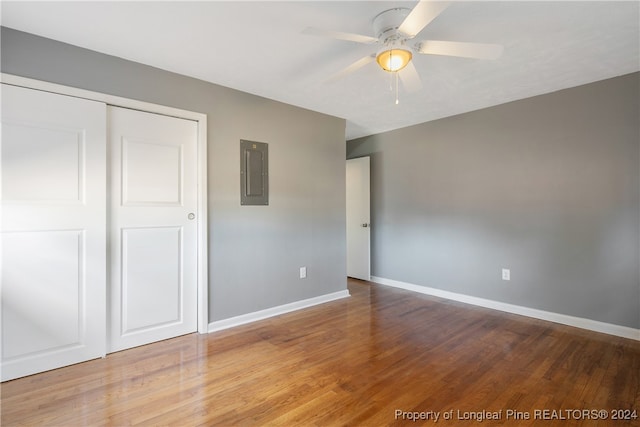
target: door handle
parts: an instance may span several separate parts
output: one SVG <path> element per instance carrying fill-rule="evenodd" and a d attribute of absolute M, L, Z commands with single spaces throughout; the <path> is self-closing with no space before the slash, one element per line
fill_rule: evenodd
<path fill-rule="evenodd" d="M 369 228 L 370 226 L 370 224 L 368 223 L 364 223 L 360 225 L 365 228 Z"/>
<path fill-rule="evenodd" d="M 195 214 L 193 213 L 189 213 L 188 215 L 188 219 L 191 220 L 195 219 Z"/>

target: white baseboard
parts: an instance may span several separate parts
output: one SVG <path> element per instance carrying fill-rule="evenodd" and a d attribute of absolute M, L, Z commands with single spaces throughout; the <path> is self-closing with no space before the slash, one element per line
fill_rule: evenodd
<path fill-rule="evenodd" d="M 371 281 L 379 284 L 403 289 L 442 298 L 506 312 L 562 324 L 640 341 L 640 329 L 636 329 L 629 327 L 618 325 L 551 312 L 481 298 L 408 283 L 379 277 L 372 276 Z"/>
<path fill-rule="evenodd" d="M 213 332 L 231 328 L 237 326 L 276 316 L 301 309 L 310 307 L 350 296 L 348 290 L 344 290 L 337 292 L 303 300 L 283 305 L 262 310 L 209 323 L 208 328 L 208 332 Z"/>

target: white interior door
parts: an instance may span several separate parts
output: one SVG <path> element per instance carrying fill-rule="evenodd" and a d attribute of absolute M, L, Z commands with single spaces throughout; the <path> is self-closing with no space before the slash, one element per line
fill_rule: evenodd
<path fill-rule="evenodd" d="M 196 331 L 197 327 L 197 223 L 195 216 L 197 209 L 197 122 L 117 107 L 108 107 L 111 169 L 111 225 L 110 254 L 111 258 L 110 325 L 109 351 L 116 351 Z"/>
<path fill-rule="evenodd" d="M 1 221 L 1 376 L 3 381 L 103 356 L 105 352 L 106 204 L 106 105 L 101 103 L 2 84 L 1 195 L 2 204 Z"/>
<path fill-rule="evenodd" d="M 346 171 L 346 187 L 347 233 L 347 276 L 370 281 L 370 157 L 364 157 L 347 160 Z"/>

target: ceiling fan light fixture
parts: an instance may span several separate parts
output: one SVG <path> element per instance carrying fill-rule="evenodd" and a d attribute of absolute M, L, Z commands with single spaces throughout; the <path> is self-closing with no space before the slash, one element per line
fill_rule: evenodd
<path fill-rule="evenodd" d="M 376 60 L 382 69 L 389 72 L 396 72 L 401 70 L 412 60 L 412 52 L 406 48 L 400 47 L 394 47 L 382 51 L 377 55 Z"/>

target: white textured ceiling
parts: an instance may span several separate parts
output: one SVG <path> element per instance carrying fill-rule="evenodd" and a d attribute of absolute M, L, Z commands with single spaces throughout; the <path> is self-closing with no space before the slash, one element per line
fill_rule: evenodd
<path fill-rule="evenodd" d="M 413 1 L 326 1 L 76 2 L 2 2 L 2 25 L 197 78 L 276 100 L 347 119 L 347 139 L 381 132 L 621 75 L 640 70 L 640 2 L 552 1 L 535 2 L 513 1 L 456 1 L 421 32 L 417 39 L 447 40 L 503 44 L 505 51 L 499 60 L 479 60 L 415 54 L 414 61 L 423 83 L 422 91 L 409 93 L 400 92 L 400 104 L 395 106 L 389 75 L 372 63 L 333 84 L 324 82 L 328 77 L 360 58 L 375 51 L 375 47 L 302 34 L 303 28 L 312 27 L 374 36 L 370 22 L 377 13 L 393 7 L 414 7 Z"/>

